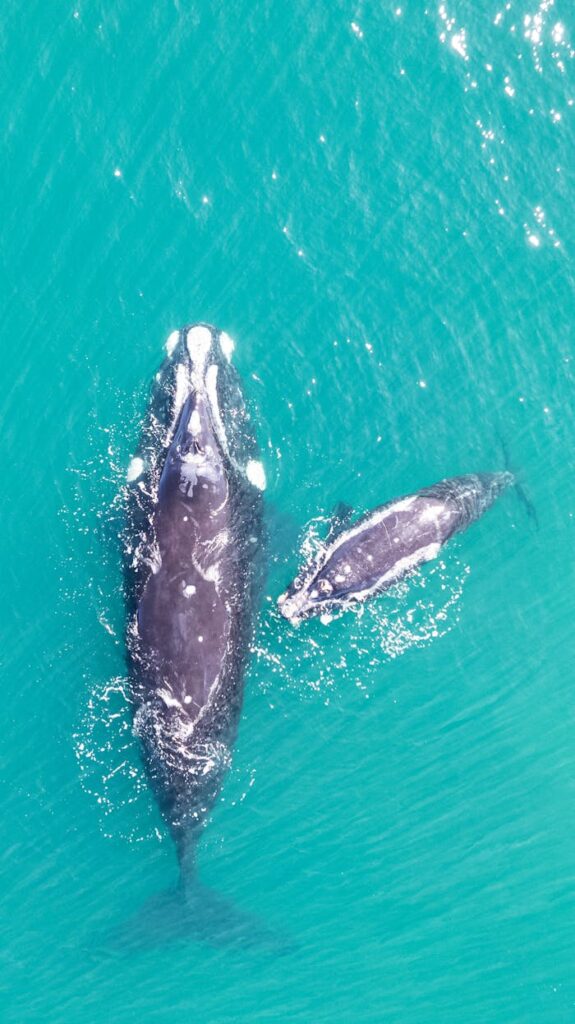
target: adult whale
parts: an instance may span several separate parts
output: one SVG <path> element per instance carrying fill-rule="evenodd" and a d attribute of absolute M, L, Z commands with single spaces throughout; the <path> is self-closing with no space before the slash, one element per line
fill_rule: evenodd
<path fill-rule="evenodd" d="M 298 575 L 277 601 L 282 614 L 295 625 L 305 618 L 329 613 L 379 594 L 426 562 L 435 558 L 447 540 L 479 518 L 514 480 L 510 471 L 462 476 L 444 480 L 432 486 L 380 506 L 364 515 L 347 529 L 343 523 L 333 539 L 324 546 L 317 558 Z"/>
<path fill-rule="evenodd" d="M 127 646 L 134 714 L 134 730 L 139 737 L 147 777 L 177 849 L 184 891 L 192 892 L 197 842 L 207 817 L 216 800 L 230 760 L 242 706 L 243 680 L 263 579 L 263 490 L 265 482 L 250 419 L 245 407 L 239 377 L 231 365 L 232 341 L 226 334 L 199 322 L 172 334 L 167 343 L 167 357 L 156 378 L 137 453 L 128 470 L 128 522 L 125 552 L 125 571 L 128 608 Z"/>

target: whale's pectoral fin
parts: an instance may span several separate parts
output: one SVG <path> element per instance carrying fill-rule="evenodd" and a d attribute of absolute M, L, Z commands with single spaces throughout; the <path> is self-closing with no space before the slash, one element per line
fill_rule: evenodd
<path fill-rule="evenodd" d="M 527 514 L 533 521 L 537 530 L 539 529 L 539 520 L 535 507 L 529 498 L 523 486 L 519 482 L 515 481 L 514 486 L 517 495 L 522 504 L 523 504 Z"/>
<path fill-rule="evenodd" d="M 514 478 L 513 485 L 517 496 L 523 505 L 529 518 L 533 521 L 537 530 L 539 529 L 539 520 L 535 507 L 529 498 L 524 487 L 517 479 L 514 470 L 512 469 L 510 456 L 508 448 L 503 436 L 499 433 L 499 440 L 504 456 L 504 463 L 507 471 L 513 474 Z"/>
<path fill-rule="evenodd" d="M 348 527 L 350 522 L 354 515 L 353 507 L 341 501 L 336 504 L 332 513 L 327 535 L 325 541 L 326 545 L 330 543 Z"/>
<path fill-rule="evenodd" d="M 297 547 L 300 527 L 296 519 L 288 513 L 281 511 L 272 503 L 268 502 L 265 509 L 265 522 L 269 561 L 280 564 L 284 564 Z"/>

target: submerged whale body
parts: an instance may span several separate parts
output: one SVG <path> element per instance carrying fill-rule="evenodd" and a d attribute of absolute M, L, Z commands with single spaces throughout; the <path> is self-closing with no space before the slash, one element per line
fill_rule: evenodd
<path fill-rule="evenodd" d="M 467 475 L 444 480 L 430 487 L 380 506 L 361 517 L 347 529 L 342 529 L 311 564 L 298 575 L 278 600 L 279 609 L 286 618 L 295 623 L 312 616 L 326 614 L 381 593 L 413 571 L 422 564 L 435 558 L 446 541 L 455 534 L 464 530 L 484 513 L 504 490 L 514 482 L 513 475 L 507 471 L 489 474 Z"/>
<path fill-rule="evenodd" d="M 216 800 L 230 760 L 242 706 L 243 680 L 263 579 L 263 472 L 237 374 L 230 363 L 233 344 L 228 336 L 205 324 L 195 324 L 170 336 L 166 345 L 168 356 L 156 377 L 138 451 L 128 470 L 128 522 L 125 568 L 128 615 L 127 644 L 134 709 L 134 731 L 139 737 L 145 769 L 162 814 L 176 845 L 184 883 L 193 876 L 196 845 L 207 817 Z"/>

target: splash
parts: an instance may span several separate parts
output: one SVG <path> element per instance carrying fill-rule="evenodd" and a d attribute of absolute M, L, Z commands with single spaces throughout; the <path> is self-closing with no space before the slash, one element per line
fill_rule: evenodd
<path fill-rule="evenodd" d="M 102 683 L 95 683 L 90 689 L 80 724 L 73 738 L 82 788 L 95 802 L 99 810 L 101 831 L 107 838 L 122 838 L 129 842 L 140 842 L 154 838 L 161 841 L 163 833 L 152 825 L 154 807 L 143 768 L 140 763 L 132 728 L 132 710 L 129 694 L 129 680 L 119 676 Z"/>
<path fill-rule="evenodd" d="M 327 703 L 351 685 L 363 691 L 368 698 L 381 683 L 381 672 L 387 664 L 413 649 L 426 647 L 444 637 L 458 623 L 460 602 L 470 568 L 459 559 L 456 540 L 442 557 L 391 588 L 378 598 L 290 627 L 273 602 L 269 600 L 269 614 L 264 618 L 253 653 L 259 665 L 262 688 L 272 703 L 274 690 L 296 691 L 306 700 L 318 695 Z M 329 520 L 322 516 L 312 520 L 301 543 L 302 563 L 306 563 L 316 558 L 322 546 L 322 535 Z"/>

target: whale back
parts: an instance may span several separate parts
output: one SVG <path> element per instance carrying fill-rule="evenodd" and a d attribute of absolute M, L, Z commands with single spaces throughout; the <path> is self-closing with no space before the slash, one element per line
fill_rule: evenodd
<path fill-rule="evenodd" d="M 321 615 L 353 601 L 362 601 L 383 591 L 413 571 L 420 565 L 436 557 L 444 543 L 482 515 L 513 480 L 511 473 L 469 475 L 448 479 L 414 493 L 386 503 L 365 514 L 326 546 L 314 563 L 298 575 L 279 600 L 280 609 L 285 616 L 295 622 L 311 615 Z"/>
<path fill-rule="evenodd" d="M 264 549 L 262 475 L 255 438 L 237 373 L 229 362 L 231 340 L 206 324 L 196 324 L 168 338 L 167 358 L 156 376 L 140 442 L 128 474 L 126 585 L 128 610 L 127 643 L 134 708 L 134 730 L 140 738 L 143 759 L 151 786 L 189 874 L 198 835 L 217 796 L 230 761 L 242 704 L 244 673 L 263 582 Z"/>

